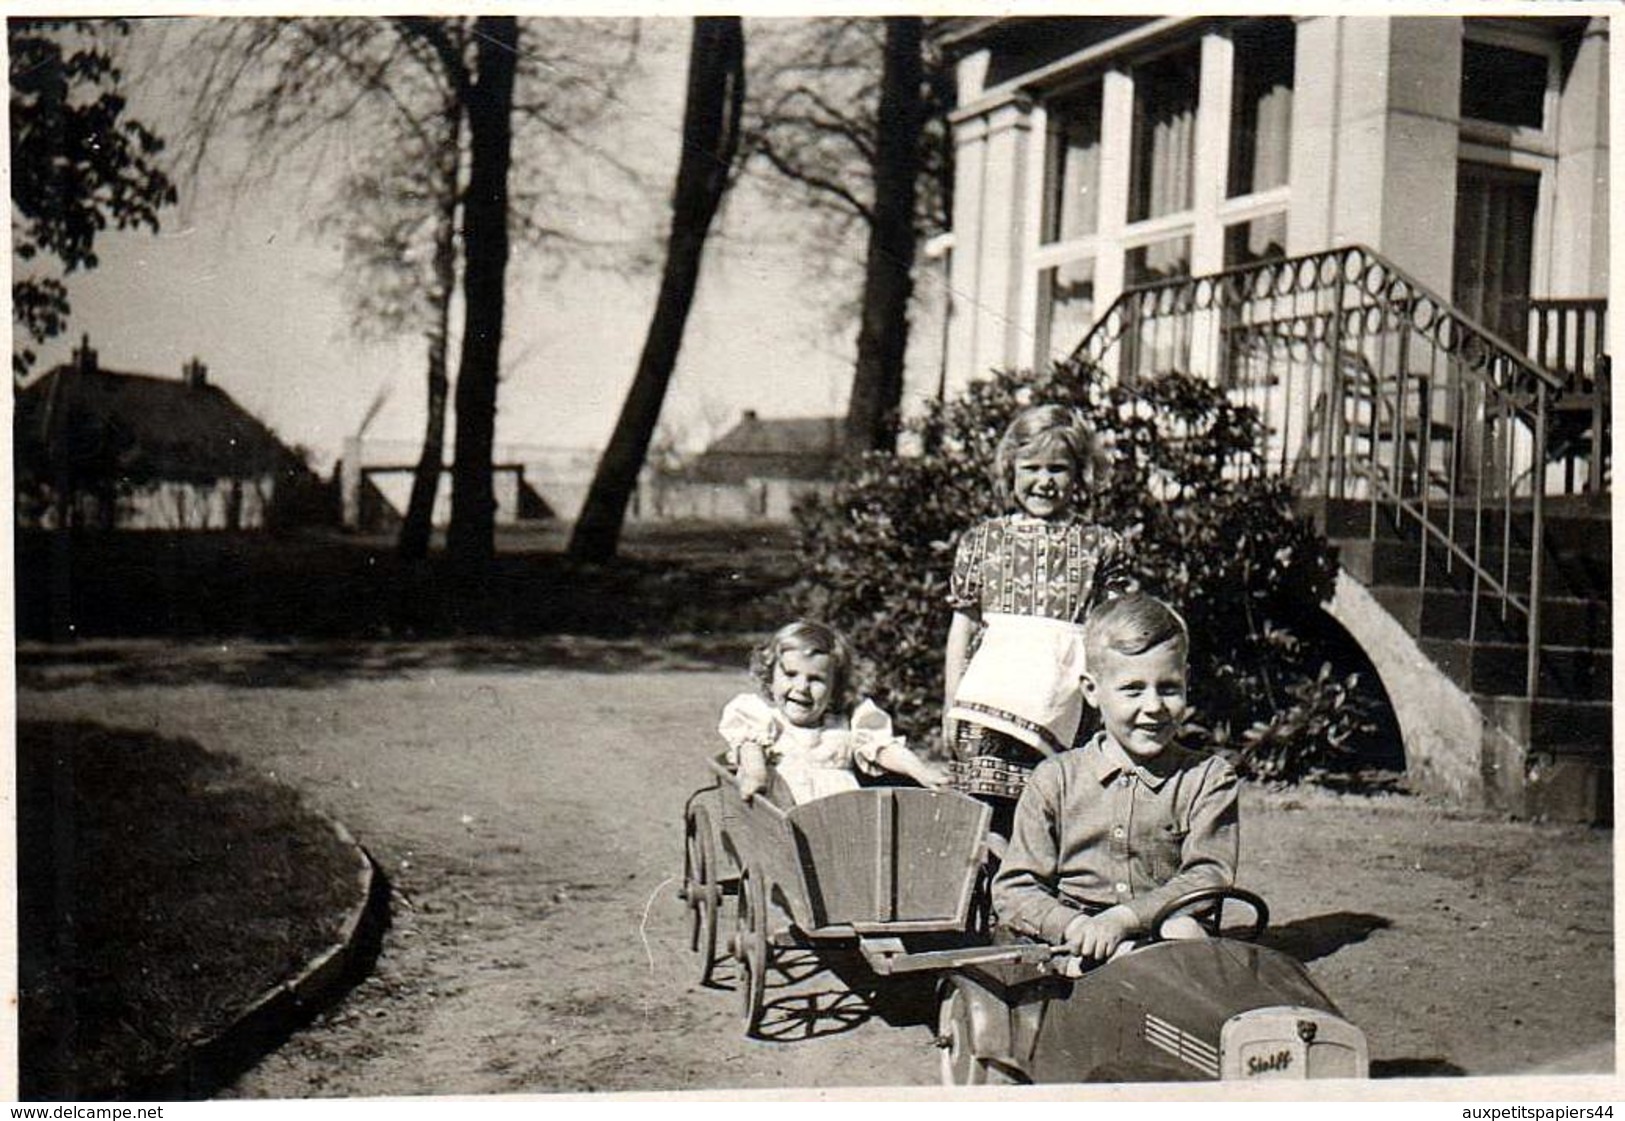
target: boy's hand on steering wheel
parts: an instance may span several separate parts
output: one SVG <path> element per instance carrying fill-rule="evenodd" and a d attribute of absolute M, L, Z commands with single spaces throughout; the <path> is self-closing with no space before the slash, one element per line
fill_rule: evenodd
<path fill-rule="evenodd" d="M 1163 922 L 1160 933 L 1161 937 L 1166 940 L 1198 940 L 1208 937 L 1208 932 L 1190 915 L 1176 915 Z"/>
<path fill-rule="evenodd" d="M 1133 933 L 1136 923 L 1133 913 L 1125 907 L 1117 906 L 1096 915 L 1079 915 L 1070 922 L 1064 933 L 1063 944 L 1081 957 L 1102 962 L 1110 957 L 1129 934 Z"/>

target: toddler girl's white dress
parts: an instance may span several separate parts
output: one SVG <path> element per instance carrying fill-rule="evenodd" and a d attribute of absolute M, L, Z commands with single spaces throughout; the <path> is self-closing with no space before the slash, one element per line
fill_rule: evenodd
<path fill-rule="evenodd" d="M 873 777 L 884 770 L 877 761 L 881 750 L 892 743 L 903 744 L 905 739 L 894 734 L 891 718 L 866 697 L 849 717 L 838 713 L 828 715 L 821 726 L 804 728 L 792 724 L 759 694 L 747 693 L 734 697 L 723 710 L 718 730 L 728 744 L 727 761 L 737 766 L 739 749 L 749 743 L 762 747 L 768 762 L 785 782 L 797 804 L 859 787 L 856 770 Z"/>

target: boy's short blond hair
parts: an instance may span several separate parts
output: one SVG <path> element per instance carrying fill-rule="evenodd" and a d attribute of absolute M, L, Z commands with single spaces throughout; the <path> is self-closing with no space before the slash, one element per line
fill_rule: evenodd
<path fill-rule="evenodd" d="M 1178 612 L 1160 599 L 1142 592 L 1132 592 L 1108 600 L 1090 612 L 1083 629 L 1086 663 L 1092 663 L 1107 650 L 1126 655 L 1138 655 L 1171 642 L 1176 644 L 1183 658 L 1189 655 L 1189 634 L 1187 625 Z"/>
<path fill-rule="evenodd" d="M 797 620 L 780 628 L 751 654 L 750 669 L 764 698 L 770 698 L 773 674 L 784 652 L 793 651 L 808 655 L 822 655 L 830 658 L 829 707 L 832 711 L 847 707 L 853 685 L 855 659 L 851 645 L 839 631 L 823 623 L 805 620 Z"/>

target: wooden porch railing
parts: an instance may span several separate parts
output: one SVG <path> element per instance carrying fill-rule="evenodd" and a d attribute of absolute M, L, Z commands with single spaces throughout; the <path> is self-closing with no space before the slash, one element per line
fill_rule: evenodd
<path fill-rule="evenodd" d="M 1611 383 L 1611 362 L 1607 352 L 1607 302 L 1601 299 L 1552 299 L 1524 300 L 1527 326 L 1526 351 L 1534 360 L 1563 379 L 1563 393 L 1554 403 L 1553 430 L 1548 439 L 1549 458 L 1562 466 L 1565 493 L 1605 494 L 1609 491 Z M 1576 476 L 1581 461 L 1586 466 L 1583 479 Z"/>

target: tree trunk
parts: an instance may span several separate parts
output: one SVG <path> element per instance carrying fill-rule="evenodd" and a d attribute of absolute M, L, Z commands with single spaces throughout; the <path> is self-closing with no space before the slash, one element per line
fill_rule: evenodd
<path fill-rule="evenodd" d="M 570 557 L 602 563 L 615 557 L 628 502 L 635 489 L 677 359 L 688 314 L 695 294 L 708 229 L 724 194 L 738 146 L 744 89 L 742 21 L 737 17 L 701 17 L 694 19 L 681 153 L 673 205 L 673 218 L 660 290 L 637 370 L 611 439 L 601 459 L 569 545 Z"/>
<path fill-rule="evenodd" d="M 492 453 L 504 310 L 505 271 L 509 253 L 508 222 L 508 175 L 511 161 L 512 107 L 519 33 L 516 18 L 505 16 L 476 19 L 477 77 L 467 93 L 471 156 L 468 193 L 464 206 L 465 230 L 464 304 L 465 321 L 456 391 L 456 437 L 451 516 L 446 549 L 453 566 L 466 575 L 484 571 L 494 555 L 494 499 L 492 485 Z"/>
<path fill-rule="evenodd" d="M 874 175 L 874 219 L 870 227 L 856 365 L 845 426 L 847 450 L 890 450 L 894 444 L 903 384 L 913 266 L 916 248 L 915 198 L 924 121 L 922 43 L 923 21 L 920 17 L 887 17 Z"/>
<path fill-rule="evenodd" d="M 443 468 L 445 419 L 449 384 L 447 369 L 451 307 L 456 281 L 456 218 L 459 199 L 461 105 L 452 97 L 446 106 L 444 146 L 441 151 L 439 211 L 437 217 L 432 298 L 435 317 L 427 337 L 427 415 L 423 445 L 414 473 L 413 486 L 397 545 L 398 556 L 406 560 L 421 560 L 427 556 L 431 536 L 433 511 Z"/>

